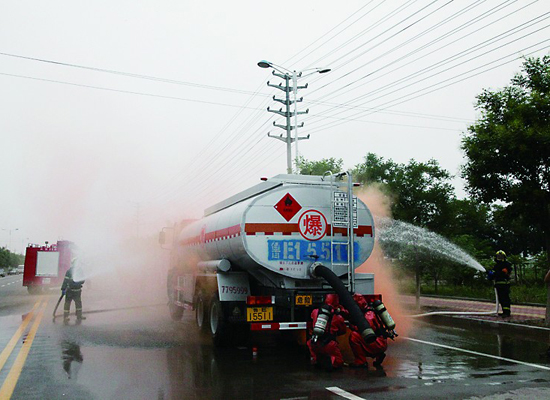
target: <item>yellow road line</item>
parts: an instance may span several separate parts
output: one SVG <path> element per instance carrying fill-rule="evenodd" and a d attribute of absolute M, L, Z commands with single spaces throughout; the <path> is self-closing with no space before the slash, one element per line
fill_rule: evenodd
<path fill-rule="evenodd" d="M 37 331 L 43 317 L 48 300 L 46 300 L 43 305 L 33 324 L 13 365 L 0 390 L 0 400 L 9 400 L 12 395 L 23 368 Z"/>
<path fill-rule="evenodd" d="M 25 330 L 27 326 L 31 320 L 34 314 L 34 312 L 38 307 L 42 300 L 38 300 L 30 312 L 28 313 L 19 327 L 0 355 L 0 370 L 1 370 L 15 347 L 19 339 Z"/>

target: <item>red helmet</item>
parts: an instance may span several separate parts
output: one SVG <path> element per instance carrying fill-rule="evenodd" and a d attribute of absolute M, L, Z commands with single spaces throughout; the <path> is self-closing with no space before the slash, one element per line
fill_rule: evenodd
<path fill-rule="evenodd" d="M 353 295 L 354 302 L 355 301 L 361 310 L 361 311 L 366 312 L 366 311 L 368 307 L 367 301 L 365 299 L 362 295 L 356 293 L 356 294 Z"/>
<path fill-rule="evenodd" d="M 325 304 L 329 305 L 335 308 L 339 306 L 339 296 L 336 294 L 327 294 L 325 298 Z"/>

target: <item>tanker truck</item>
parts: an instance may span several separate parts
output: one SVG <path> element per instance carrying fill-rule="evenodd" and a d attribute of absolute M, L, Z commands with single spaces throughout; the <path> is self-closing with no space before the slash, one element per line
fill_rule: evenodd
<path fill-rule="evenodd" d="M 365 204 L 353 195 L 350 173 L 336 175 L 316 176 L 282 174 L 269 179 L 262 178 L 262 182 L 205 210 L 204 217 L 198 220 L 186 220 L 163 229 L 159 239 L 163 247 L 171 250 L 167 284 L 170 316 L 175 320 L 182 319 L 184 309 L 194 310 L 197 327 L 211 336 L 215 345 L 224 345 L 251 331 L 307 331 L 312 309 L 321 305 L 327 293 L 338 293 L 343 306 L 350 312 L 350 318 L 367 340 L 374 340 L 374 335 L 351 296 L 354 292 L 362 294 L 371 302 L 382 297 L 374 294 L 374 275 L 367 273 L 356 273 L 355 269 L 369 257 L 373 249 L 375 237 L 373 217 Z M 347 174 L 347 182 L 341 180 Z"/>

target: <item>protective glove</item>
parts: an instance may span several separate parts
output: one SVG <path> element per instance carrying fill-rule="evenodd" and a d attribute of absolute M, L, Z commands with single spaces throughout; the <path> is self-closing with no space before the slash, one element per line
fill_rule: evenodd
<path fill-rule="evenodd" d="M 487 279 L 489 280 L 493 280 L 494 278 L 494 272 L 493 270 L 489 270 L 487 273 Z"/>
<path fill-rule="evenodd" d="M 62 289 L 61 291 L 62 295 L 65 295 L 66 293 L 66 289 Z"/>

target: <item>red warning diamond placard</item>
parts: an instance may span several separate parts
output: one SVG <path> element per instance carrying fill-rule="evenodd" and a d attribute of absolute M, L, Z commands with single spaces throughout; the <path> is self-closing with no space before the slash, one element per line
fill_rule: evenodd
<path fill-rule="evenodd" d="M 302 208 L 300 204 L 288 193 L 273 207 L 282 215 L 282 216 L 287 222 L 291 220 Z"/>

